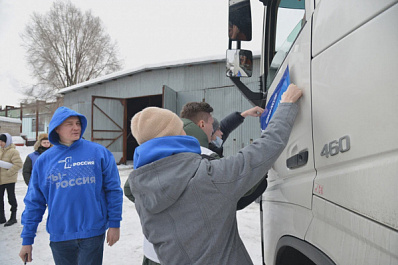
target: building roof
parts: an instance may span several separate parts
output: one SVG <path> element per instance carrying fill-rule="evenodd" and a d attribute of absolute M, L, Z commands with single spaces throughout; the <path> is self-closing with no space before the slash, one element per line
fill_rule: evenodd
<path fill-rule="evenodd" d="M 93 79 L 68 87 L 61 89 L 59 93 L 61 94 L 65 94 L 95 85 L 104 83 L 111 80 L 115 80 L 126 76 L 130 76 L 141 72 L 145 72 L 159 69 L 170 68 L 174 68 L 184 66 L 189 66 L 209 63 L 220 62 L 225 61 L 225 55 L 217 55 L 219 56 L 214 56 L 196 59 L 190 59 L 171 62 L 165 62 L 157 64 L 145 65 L 140 67 L 116 72 L 103 76 Z M 254 58 L 259 58 L 259 52 L 253 55 Z"/>
<path fill-rule="evenodd" d="M 20 119 L 14 118 L 4 117 L 0 116 L 0 121 L 12 123 L 16 123 L 20 124 L 22 123 Z"/>

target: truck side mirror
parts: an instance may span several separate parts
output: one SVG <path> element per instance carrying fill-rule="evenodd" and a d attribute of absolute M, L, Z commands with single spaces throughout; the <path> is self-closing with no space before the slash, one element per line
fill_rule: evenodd
<path fill-rule="evenodd" d="M 227 50 L 226 55 L 226 76 L 229 77 L 250 77 L 252 76 L 253 66 L 253 59 L 252 52 L 248 50 L 243 50 L 236 49 L 232 50 Z"/>
<path fill-rule="evenodd" d="M 228 31 L 229 39 L 233 41 L 251 41 L 252 37 L 252 28 L 251 15 L 250 0 L 229 0 L 229 27 Z"/>

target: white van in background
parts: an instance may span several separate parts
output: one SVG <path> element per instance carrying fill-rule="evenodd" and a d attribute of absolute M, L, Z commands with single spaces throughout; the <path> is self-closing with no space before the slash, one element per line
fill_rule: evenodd
<path fill-rule="evenodd" d="M 262 0 L 264 7 L 264 25 L 262 53 L 262 80 L 260 93 L 245 92 L 240 88 L 251 101 L 265 107 L 267 95 L 272 95 L 286 68 L 290 69 L 290 80 L 305 91 L 300 103 L 300 110 L 287 146 L 273 167 L 268 173 L 268 187 L 262 197 L 263 240 L 264 264 L 292 264 L 383 264 L 398 265 L 398 0 Z M 247 7 L 251 0 L 230 0 L 230 12 L 239 13 L 237 5 L 247 5 L 241 16 L 247 16 Z M 237 50 L 247 38 L 230 37 L 230 51 L 232 41 L 237 41 Z M 285 24 L 292 24 L 290 33 L 286 34 L 282 29 Z M 239 84 L 239 77 L 231 77 L 235 84 Z M 286 42 L 279 41 L 281 34 Z"/>

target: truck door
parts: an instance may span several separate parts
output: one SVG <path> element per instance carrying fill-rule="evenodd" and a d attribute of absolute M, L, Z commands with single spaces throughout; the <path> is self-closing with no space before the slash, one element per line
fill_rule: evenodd
<path fill-rule="evenodd" d="M 311 86 L 310 79 L 311 47 L 310 43 L 311 39 L 311 15 L 308 16 L 305 8 L 310 9 L 310 3 L 306 7 L 303 2 L 299 9 L 286 8 L 282 5 L 284 1 L 280 1 L 281 4 L 275 12 L 274 21 L 277 25 L 276 30 L 276 52 L 269 69 L 267 79 L 269 99 L 279 82 L 287 66 L 289 67 L 291 83 L 296 84 L 299 88 L 303 89 L 304 95 L 299 102 L 300 109 L 287 146 L 269 173 L 269 187 L 267 193 L 262 197 L 266 200 L 292 203 L 310 209 L 311 207 L 311 196 L 313 184 L 313 180 L 315 176 L 313 147 L 312 136 Z M 291 24 L 288 30 L 286 24 Z M 279 192 L 274 192 L 276 188 Z"/>
<path fill-rule="evenodd" d="M 275 38 L 267 38 L 275 42 L 270 46 L 276 47 L 272 61 L 268 64 L 269 69 L 266 81 L 269 99 L 280 81 L 287 67 L 290 71 L 290 81 L 303 90 L 303 96 L 299 101 L 299 111 L 288 144 L 268 174 L 268 187 L 262 198 L 263 211 L 264 247 L 266 264 L 273 264 L 278 242 L 284 235 L 291 235 L 296 238 L 304 239 L 306 231 L 313 217 L 311 212 L 313 183 L 315 177 L 312 124 L 312 91 L 310 79 L 311 75 L 311 32 L 313 1 L 293 1 L 293 7 L 284 6 L 285 1 L 274 1 L 278 6 L 272 11 L 272 4 L 269 0 L 265 10 L 267 14 L 265 23 L 267 23 L 266 32 L 275 32 Z M 293 8 L 296 2 L 298 4 L 297 9 Z M 264 58 L 265 65 L 268 58 Z"/>

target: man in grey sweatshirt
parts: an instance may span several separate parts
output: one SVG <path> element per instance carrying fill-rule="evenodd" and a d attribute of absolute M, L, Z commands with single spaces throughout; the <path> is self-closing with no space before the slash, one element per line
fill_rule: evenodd
<path fill-rule="evenodd" d="M 236 265 L 253 264 L 238 234 L 236 218 L 236 205 L 239 199 L 264 176 L 286 146 L 298 109 L 297 101 L 303 92 L 294 85 L 290 85 L 282 97 L 282 100 L 270 123 L 259 139 L 242 149 L 236 155 L 218 160 L 209 160 L 201 158 L 199 142 L 195 138 L 185 135 L 182 121 L 173 113 L 167 110 L 153 107 L 147 108 L 133 116 L 131 125 L 133 134 L 140 146 L 136 148 L 134 155 L 134 170 L 129 177 L 130 187 L 135 198 L 136 208 L 140 218 L 144 235 L 153 245 L 162 265 L 185 264 L 221 264 Z"/>

